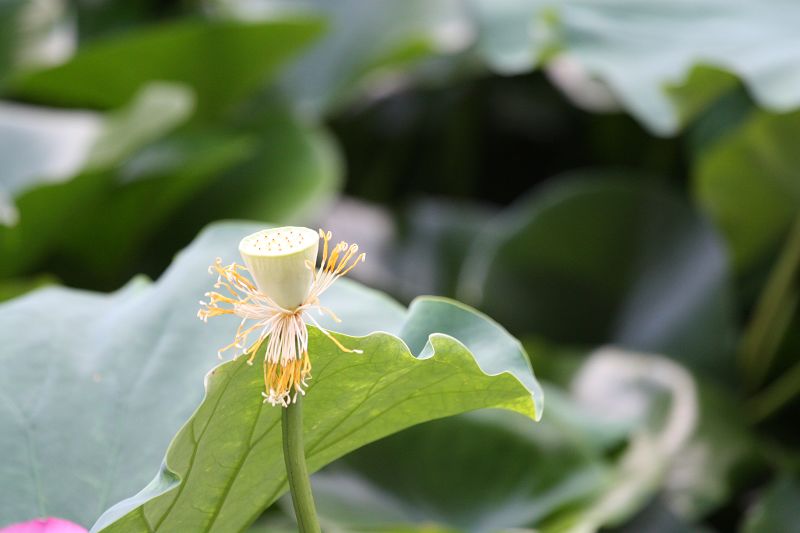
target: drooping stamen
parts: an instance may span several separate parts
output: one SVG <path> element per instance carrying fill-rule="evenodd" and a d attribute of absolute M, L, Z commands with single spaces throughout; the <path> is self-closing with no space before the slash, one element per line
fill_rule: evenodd
<path fill-rule="evenodd" d="M 265 389 L 263 393 L 264 401 L 276 405 L 287 406 L 305 392 L 307 382 L 311 377 L 311 364 L 308 353 L 308 332 L 304 318 L 308 319 L 343 352 L 362 353 L 346 348 L 311 316 L 310 311 L 314 309 L 339 321 L 338 317 L 329 309 L 320 304 L 319 298 L 337 279 L 346 274 L 366 258 L 364 253 L 357 255 L 358 245 L 342 242 L 330 247 L 331 233 L 320 230 L 318 234 L 323 241 L 323 253 L 321 265 L 317 270 L 309 259 L 302 259 L 302 264 L 311 272 L 310 283 L 305 299 L 295 309 L 286 309 L 278 304 L 242 274 L 248 270 L 235 262 L 224 267 L 219 257 L 208 271 L 218 274 L 215 288 L 227 290 L 230 296 L 217 292 L 206 293 L 209 302 L 202 302 L 198 317 L 206 321 L 210 317 L 232 314 L 242 319 L 232 343 L 222 349 L 219 353 L 235 348 L 248 357 L 247 363 L 251 365 L 258 351 L 266 341 L 263 369 Z M 308 238 L 299 236 L 308 231 L 303 228 L 289 228 L 281 230 L 266 230 L 271 238 L 280 237 L 276 242 L 266 241 L 266 250 L 260 249 L 258 239 L 266 232 L 260 232 L 246 238 L 249 260 L 253 260 L 253 254 L 282 252 L 293 253 L 293 246 L 299 246 L 303 250 L 308 250 Z M 258 337 L 251 345 L 248 341 L 248 337 L 257 332 Z M 240 252 L 244 245 L 240 243 Z M 266 285 L 269 281 L 261 280 Z M 253 324 L 245 325 L 252 320 Z"/>

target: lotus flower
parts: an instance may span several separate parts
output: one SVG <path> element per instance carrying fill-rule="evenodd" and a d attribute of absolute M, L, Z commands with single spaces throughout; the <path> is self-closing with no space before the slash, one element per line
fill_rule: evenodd
<path fill-rule="evenodd" d="M 306 318 L 343 351 L 360 353 L 360 351 L 347 349 L 314 319 L 309 311 L 316 310 L 338 321 L 333 311 L 321 305 L 319 298 L 336 280 L 345 275 L 366 257 L 364 253 L 358 254 L 358 245 L 342 242 L 330 247 L 331 233 L 299 227 L 284 227 L 260 231 L 244 238 L 238 248 L 247 267 L 235 263 L 224 266 L 219 257 L 208 271 L 219 275 L 215 287 L 223 292 L 207 292 L 208 302 L 202 301 L 198 317 L 203 320 L 220 315 L 235 315 L 242 319 L 233 342 L 219 351 L 219 355 L 230 349 L 236 349 L 248 357 L 247 363 L 252 364 L 259 347 L 266 341 L 267 345 L 263 367 L 265 390 L 262 394 L 265 402 L 286 407 L 297 400 L 298 394 L 305 394 L 306 381 L 310 378 L 311 366 L 308 354 L 308 335 Z M 322 264 L 317 271 L 314 267 L 321 238 L 323 242 Z M 251 334 L 258 336 L 254 343 L 247 340 Z M 249 272 L 252 280 L 242 273 Z"/>
<path fill-rule="evenodd" d="M 0 529 L 0 533 L 88 533 L 84 527 L 69 521 L 57 518 L 38 518 L 29 521 L 10 525 Z"/>

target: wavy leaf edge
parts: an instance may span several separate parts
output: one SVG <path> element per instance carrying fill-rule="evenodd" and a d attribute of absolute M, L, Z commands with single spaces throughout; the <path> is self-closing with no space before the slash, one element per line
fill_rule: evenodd
<path fill-rule="evenodd" d="M 429 333 L 423 347 L 415 353 L 404 339 L 390 332 L 378 330 L 362 336 L 357 336 L 331 331 L 334 336 L 346 345 L 351 341 L 362 341 L 384 337 L 402 346 L 400 357 L 409 358 L 421 363 L 434 360 L 442 362 L 443 355 L 437 359 L 437 346 L 441 341 L 454 342 L 468 354 L 467 363 L 487 377 L 496 378 L 506 375 L 516 381 L 520 388 L 528 392 L 526 396 L 520 395 L 520 406 L 504 405 L 486 406 L 508 409 L 538 422 L 541 418 L 544 404 L 544 392 L 535 377 L 529 358 L 521 343 L 491 317 L 459 301 L 439 296 L 419 296 L 413 300 L 406 309 L 403 326 L 411 315 L 414 308 L 427 302 L 432 302 L 456 307 L 459 311 L 466 312 L 485 322 L 513 340 L 533 379 L 528 385 L 510 370 L 504 370 L 492 373 L 482 367 L 475 354 L 464 342 L 449 334 L 437 332 Z M 174 452 L 180 436 L 186 431 L 191 431 L 196 416 L 209 398 L 214 379 L 228 379 L 224 375 L 236 366 L 246 365 L 244 358 L 238 357 L 219 363 L 208 371 L 204 378 L 204 393 L 201 401 L 176 433 L 166 450 L 164 458 L 157 474 L 141 491 L 107 509 L 90 529 L 90 533 L 98 533 L 129 517 L 133 518 L 142 511 L 147 503 L 180 487 L 183 481 L 180 475 L 169 467 L 170 455 Z M 373 442 L 403 429 L 442 417 L 437 416 L 408 425 L 369 442 Z M 315 326 L 309 325 L 311 336 L 323 337 Z M 342 356 L 359 357 L 364 355 L 343 353 Z M 311 394 L 313 390 L 313 381 L 306 394 Z M 450 358 L 461 358 L 460 354 L 456 353 Z M 277 494 L 270 504 L 280 496 L 282 492 Z M 344 452 L 340 457 L 350 452 Z"/>

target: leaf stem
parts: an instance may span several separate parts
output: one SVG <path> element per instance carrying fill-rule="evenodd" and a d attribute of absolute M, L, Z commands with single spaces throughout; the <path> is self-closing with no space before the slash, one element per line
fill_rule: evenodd
<path fill-rule="evenodd" d="M 740 364 L 744 375 L 745 382 L 753 389 L 758 388 L 764 381 L 780 344 L 790 324 L 800 296 L 800 289 L 798 282 L 800 271 L 800 215 L 791 228 L 783 249 L 760 296 L 752 317 L 742 337 L 739 349 Z"/>
<path fill-rule="evenodd" d="M 298 397 L 297 401 L 282 409 L 282 424 L 283 450 L 287 476 L 298 527 L 299 533 L 320 533 L 320 528 L 315 508 L 311 486 L 305 459 L 303 440 L 302 405 L 302 397 Z"/>
<path fill-rule="evenodd" d="M 757 422 L 764 420 L 790 401 L 794 396 L 800 393 L 800 363 L 798 363 L 750 401 L 750 412 L 753 419 Z"/>

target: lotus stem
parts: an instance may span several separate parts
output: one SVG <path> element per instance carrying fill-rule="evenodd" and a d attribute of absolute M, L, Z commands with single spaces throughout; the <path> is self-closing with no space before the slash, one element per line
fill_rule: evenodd
<path fill-rule="evenodd" d="M 308 472 L 305 459 L 303 439 L 302 404 L 302 396 L 298 396 L 295 402 L 282 409 L 282 429 L 284 457 L 291 496 L 300 533 L 321 533 L 317 516 Z"/>

